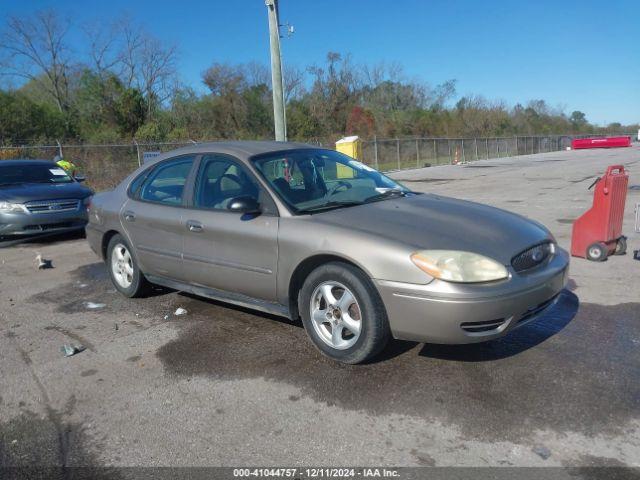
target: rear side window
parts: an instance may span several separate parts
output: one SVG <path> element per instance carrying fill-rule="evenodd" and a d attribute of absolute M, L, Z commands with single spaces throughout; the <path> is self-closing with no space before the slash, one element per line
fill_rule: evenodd
<path fill-rule="evenodd" d="M 135 198 L 137 197 L 137 194 L 141 186 L 147 177 L 149 172 L 147 169 L 130 183 L 129 189 L 129 193 L 130 197 Z"/>
<path fill-rule="evenodd" d="M 167 162 L 157 167 L 147 178 L 142 187 L 140 194 L 140 199 L 151 202 L 172 205 L 181 205 L 183 198 L 185 185 L 194 161 L 194 157 L 180 157 L 182 158 Z"/>

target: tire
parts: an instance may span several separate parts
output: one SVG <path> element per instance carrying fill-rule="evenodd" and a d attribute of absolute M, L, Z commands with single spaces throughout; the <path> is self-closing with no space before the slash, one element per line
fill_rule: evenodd
<path fill-rule="evenodd" d="M 107 266 L 112 283 L 119 292 L 130 298 L 135 298 L 144 296 L 149 290 L 149 283 L 139 268 L 131 248 L 126 240 L 120 234 L 116 234 L 110 240 L 107 249 Z"/>
<path fill-rule="evenodd" d="M 627 250 L 627 241 L 626 237 L 622 236 L 617 240 L 616 247 L 614 253 L 614 255 L 625 255 Z"/>
<path fill-rule="evenodd" d="M 317 348 L 325 355 L 332 359 L 343 363 L 354 364 L 365 362 L 383 350 L 390 338 L 390 331 L 386 311 L 379 294 L 366 274 L 354 266 L 339 262 L 331 262 L 317 268 L 308 275 L 299 293 L 298 304 L 305 330 Z"/>
<path fill-rule="evenodd" d="M 601 262 L 607 259 L 608 253 L 608 248 L 603 242 L 597 242 L 592 244 L 587 248 L 586 255 L 587 259 L 594 261 Z"/>

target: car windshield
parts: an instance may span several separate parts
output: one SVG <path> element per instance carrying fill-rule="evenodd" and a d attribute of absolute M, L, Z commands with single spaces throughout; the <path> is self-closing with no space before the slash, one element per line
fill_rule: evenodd
<path fill-rule="evenodd" d="M 65 170 L 52 163 L 51 165 L 38 164 L 0 165 L 0 186 L 5 185 L 12 185 L 30 183 L 69 183 L 74 180 L 67 174 Z"/>
<path fill-rule="evenodd" d="M 300 214 L 316 212 L 362 204 L 410 194 L 410 190 L 375 170 L 339 152 L 320 149 L 301 149 L 262 155 L 253 159 L 254 164 L 258 170 L 278 194 L 295 212 Z"/>

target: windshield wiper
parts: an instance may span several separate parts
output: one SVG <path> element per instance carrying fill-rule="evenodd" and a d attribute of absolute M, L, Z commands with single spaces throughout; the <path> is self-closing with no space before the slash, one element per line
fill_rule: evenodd
<path fill-rule="evenodd" d="M 407 191 L 396 188 L 391 188 L 369 197 L 364 200 L 364 203 L 367 203 L 394 197 L 397 196 L 403 197 L 407 195 Z"/>
<path fill-rule="evenodd" d="M 326 203 L 312 207 L 297 210 L 297 213 L 309 213 L 345 207 L 359 205 L 361 205 L 365 202 L 357 201 L 331 201 Z"/>

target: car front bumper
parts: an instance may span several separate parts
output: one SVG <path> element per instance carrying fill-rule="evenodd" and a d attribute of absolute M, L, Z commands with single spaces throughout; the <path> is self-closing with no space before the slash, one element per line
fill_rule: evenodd
<path fill-rule="evenodd" d="M 36 214 L 30 213 L 0 213 L 0 237 L 8 237 L 13 238 L 49 233 L 63 232 L 83 229 L 87 223 L 87 212 L 85 207 L 81 205 L 77 210 L 70 211 L 43 213 Z"/>
<path fill-rule="evenodd" d="M 386 308 L 393 336 L 398 339 L 445 344 L 460 344 L 482 342 L 503 336 L 513 329 L 530 322 L 554 305 L 568 278 L 569 257 L 566 251 L 559 249 L 550 262 L 524 274 L 513 272 L 508 280 L 483 284 L 459 284 L 435 280 L 426 285 L 420 285 L 382 280 L 374 280 Z"/>

